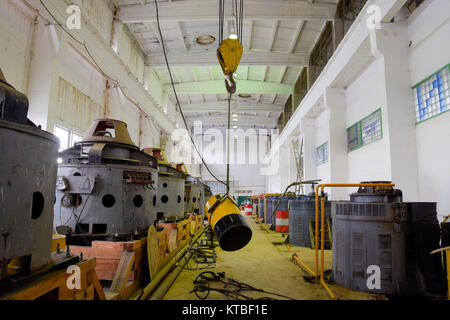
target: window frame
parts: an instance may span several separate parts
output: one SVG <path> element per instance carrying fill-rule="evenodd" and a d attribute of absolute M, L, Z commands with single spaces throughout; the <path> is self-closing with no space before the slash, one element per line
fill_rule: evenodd
<path fill-rule="evenodd" d="M 62 125 L 59 123 L 55 123 L 54 125 L 53 134 L 57 133 L 56 132 L 56 128 L 67 131 L 69 134 L 68 148 L 67 149 L 63 149 L 59 148 L 58 151 L 59 152 L 66 150 L 74 146 L 74 141 L 73 136 L 76 135 L 80 137 L 81 137 L 82 140 L 83 135 L 79 133 L 79 132 L 72 129 L 70 129 L 66 126 Z"/>
<path fill-rule="evenodd" d="M 328 163 L 329 159 L 329 144 L 327 140 L 326 142 L 325 142 L 317 147 L 316 148 L 316 166 L 320 166 L 324 164 Z M 322 153 L 322 162 L 319 163 L 318 155 L 318 151 Z M 328 152 L 326 152 L 327 156 L 325 161 L 325 150 Z M 325 147 L 326 145 L 326 149 Z"/>
<path fill-rule="evenodd" d="M 346 128 L 347 138 L 347 153 L 351 153 L 352 152 L 360 149 L 366 146 L 383 139 L 383 127 L 382 112 L 381 108 L 377 108 L 377 109 L 368 115 L 358 121 L 352 125 Z M 372 116 L 379 112 L 380 116 L 379 115 L 380 123 L 380 134 L 379 138 L 373 140 L 368 143 L 364 143 L 364 141 L 362 135 L 362 122 Z M 358 133 L 357 133 L 359 138 L 360 144 L 359 146 L 351 150 L 348 149 L 348 130 L 358 125 Z"/>
<path fill-rule="evenodd" d="M 445 113 L 449 111 L 450 111 L 450 106 L 446 106 L 446 110 L 438 113 L 427 118 L 426 119 L 417 121 L 417 113 L 420 111 L 416 108 L 417 96 L 417 87 L 429 80 L 439 73 L 447 68 L 449 69 L 449 74 L 450 72 L 450 63 L 445 66 L 441 68 L 427 77 L 423 80 L 417 83 L 411 87 L 413 94 L 414 100 L 413 104 L 415 115 L 415 121 L 416 126 L 428 120 L 432 119 Z"/>

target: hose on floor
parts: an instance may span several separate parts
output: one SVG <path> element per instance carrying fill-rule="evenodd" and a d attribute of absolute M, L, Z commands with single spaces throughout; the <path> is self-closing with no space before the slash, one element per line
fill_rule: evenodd
<path fill-rule="evenodd" d="M 230 299 L 241 300 L 279 300 L 273 297 L 267 297 L 253 298 L 241 292 L 258 292 L 287 299 L 288 300 L 295 300 L 293 298 L 280 294 L 260 289 L 234 279 L 225 277 L 225 272 L 220 272 L 216 273 L 211 271 L 204 271 L 197 276 L 193 283 L 195 288 L 189 293 L 194 293 L 199 299 L 203 300 L 207 299 L 211 291 L 219 292 Z M 215 283 L 222 286 L 211 286 Z"/>

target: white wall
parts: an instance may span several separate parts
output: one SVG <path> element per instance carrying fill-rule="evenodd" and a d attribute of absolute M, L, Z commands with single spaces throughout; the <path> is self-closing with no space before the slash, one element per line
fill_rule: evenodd
<path fill-rule="evenodd" d="M 240 193 L 235 195 L 249 195 L 260 194 L 266 192 L 266 177 L 261 174 L 261 163 L 258 157 L 258 141 L 255 136 L 247 137 L 245 143 L 245 147 L 242 143 L 243 148 L 238 148 L 238 143 L 233 134 L 232 137 L 235 142 L 230 144 L 233 150 L 230 154 L 230 181 L 234 181 L 230 191 L 232 194 L 236 190 L 249 190 L 251 193 Z M 202 145 L 202 149 L 204 153 L 204 158 L 213 174 L 221 180 L 226 180 L 226 145 L 225 134 L 223 130 L 205 130 Z M 223 152 L 221 157 L 211 155 L 207 150 L 211 150 L 211 135 L 216 133 L 222 135 L 223 139 Z M 203 181 L 213 181 L 214 179 L 208 172 L 203 164 L 201 169 Z"/>
<path fill-rule="evenodd" d="M 416 125 L 416 135 L 420 201 L 438 201 L 438 213 L 442 216 L 450 214 L 450 198 L 447 193 L 450 188 L 450 111 L 425 121 Z M 412 42 L 409 55 L 410 83 L 413 86 L 450 63 L 450 45 L 448 40 L 450 33 L 450 1 L 442 0 L 433 0 L 423 8 L 419 7 L 418 12 L 409 19 L 409 35 Z"/>
<path fill-rule="evenodd" d="M 411 87 L 450 63 L 450 44 L 448 40 L 450 32 L 450 0 L 426 0 L 409 18 L 405 18 L 405 9 L 400 13 L 402 1 L 376 1 L 384 13 L 389 13 L 383 20 L 380 30 L 368 30 L 366 25 L 365 8 L 346 35 L 321 75 L 304 98 L 281 134 L 280 143 L 287 143 L 292 132 L 299 130 L 306 139 L 305 158 L 305 178 L 325 177 L 329 170 L 331 182 L 343 182 L 352 183 L 367 180 L 392 180 L 403 192 L 405 201 L 434 201 L 438 203 L 438 215 L 450 215 L 450 199 L 447 195 L 450 186 L 449 149 L 450 125 L 450 112 L 439 115 L 422 123 L 415 124 L 414 96 Z M 346 148 L 346 128 L 380 108 L 382 113 L 383 138 L 348 154 Z M 326 140 L 317 131 L 317 127 L 325 134 L 329 130 L 330 148 L 330 168 L 312 166 L 315 148 Z M 330 115 L 329 121 L 312 115 L 317 113 L 317 104 L 325 96 L 325 106 Z M 275 176 L 266 179 L 274 187 L 284 178 Z M 346 190 L 340 195 L 346 200 L 351 190 Z M 398 13 L 395 23 L 389 21 Z M 340 117 L 340 113 L 345 113 L 345 118 Z M 339 159 L 337 166 L 333 159 Z M 341 101 L 341 94 L 346 98 Z"/>
<path fill-rule="evenodd" d="M 93 119 L 106 117 L 126 121 L 133 142 L 140 147 L 160 147 L 162 130 L 150 115 L 143 114 L 141 106 L 134 105 L 135 98 L 129 94 L 130 102 L 112 80 L 107 83 L 108 77 L 98 67 L 101 63 L 101 58 L 97 57 L 95 48 L 89 48 L 90 53 L 96 61 L 92 61 L 85 49 L 65 33 L 57 25 L 49 24 L 52 19 L 43 8 L 38 8 L 40 13 L 48 19 L 43 18 L 17 0 L 2 0 L 0 4 L 0 66 L 8 81 L 19 90 L 27 94 L 30 103 L 28 117 L 38 125 L 50 132 L 54 131 L 54 125 L 58 124 L 81 134 L 87 130 Z M 163 87 L 150 69 L 144 66 L 145 56 L 125 25 L 117 21 L 113 23 L 113 3 L 108 0 L 74 0 L 81 8 L 83 19 L 99 36 L 100 41 L 111 45 L 121 60 L 120 64 L 146 88 L 156 105 L 162 110 L 165 102 Z M 169 107 L 168 119 L 176 120 L 179 116 L 172 103 Z M 198 166 L 191 169 L 199 175 Z M 190 160 L 186 155 L 186 163 Z"/>
<path fill-rule="evenodd" d="M 382 108 L 382 114 L 383 133 L 386 132 L 387 121 L 384 121 L 385 114 L 383 112 L 385 108 L 384 98 L 385 94 L 384 82 L 383 59 L 379 59 L 369 65 L 367 69 L 346 89 L 346 102 L 347 106 L 346 117 L 346 128 L 350 127 L 379 108 Z M 384 135 L 383 138 L 370 144 L 348 153 L 348 172 L 347 181 L 357 183 L 361 181 L 391 180 L 391 174 L 389 144 L 388 140 Z"/>
<path fill-rule="evenodd" d="M 316 148 L 329 141 L 330 128 L 329 123 L 329 116 L 327 111 L 323 111 L 315 120 L 314 128 L 315 134 L 315 148 Z M 320 165 L 316 164 L 316 170 L 315 179 L 320 179 L 323 181 L 330 181 L 330 161 L 328 161 Z M 314 155 L 314 161 L 316 161 L 315 153 Z"/>
<path fill-rule="evenodd" d="M 0 66 L 8 82 L 18 90 L 27 94 L 28 88 L 29 70 L 31 58 L 31 51 L 33 44 L 33 35 L 34 31 L 33 22 L 33 16 L 30 12 L 20 1 L 12 0 L 4 0 L 0 2 L 0 33 L 1 45 L 0 56 Z"/>

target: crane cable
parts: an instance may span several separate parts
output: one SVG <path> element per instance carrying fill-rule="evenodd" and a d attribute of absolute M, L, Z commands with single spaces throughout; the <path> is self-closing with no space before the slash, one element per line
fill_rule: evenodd
<path fill-rule="evenodd" d="M 168 71 L 172 87 L 179 111 L 185 126 L 191 142 L 193 146 L 201 160 L 203 164 L 211 176 L 217 181 L 222 184 L 226 186 L 228 191 L 229 187 L 228 182 L 225 182 L 217 178 L 212 172 L 206 163 L 202 155 L 198 149 L 192 136 L 190 132 L 183 112 L 179 100 L 175 87 L 173 78 L 167 56 L 164 42 L 161 29 L 159 15 L 159 9 L 158 4 L 156 0 L 154 0 L 156 11 L 157 25 L 163 51 L 163 53 Z"/>
<path fill-rule="evenodd" d="M 219 201 L 225 198 L 229 195 L 230 187 L 230 147 L 231 135 L 230 137 L 231 129 L 231 101 L 233 92 L 232 92 L 227 85 L 228 97 L 227 95 L 228 105 L 227 138 L 227 160 L 226 183 L 227 188 L 226 192 Z M 238 37 L 238 41 L 241 42 L 242 37 L 243 21 L 243 0 L 239 0 L 239 7 L 238 4 L 238 0 L 232 0 L 232 19 L 234 15 L 236 26 L 236 32 Z M 224 25 L 225 15 L 225 0 L 219 0 L 219 43 L 223 42 Z M 231 76 L 229 80 L 233 80 Z"/>

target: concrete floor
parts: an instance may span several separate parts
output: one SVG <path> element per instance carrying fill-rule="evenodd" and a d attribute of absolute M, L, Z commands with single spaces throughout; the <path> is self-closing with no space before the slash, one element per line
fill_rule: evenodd
<path fill-rule="evenodd" d="M 280 233 L 272 232 L 268 233 L 260 227 L 256 220 L 249 216 L 245 217 L 253 232 L 252 241 L 244 248 L 234 252 L 226 252 L 216 247 L 217 261 L 215 268 L 206 270 L 217 272 L 225 272 L 226 276 L 264 290 L 279 293 L 300 300 L 326 300 L 328 297 L 325 290 L 317 285 L 306 282 L 302 277 L 308 274 L 292 262 L 292 254 L 297 253 L 298 257 L 314 271 L 315 251 L 309 248 L 291 247 L 289 252 L 285 245 L 275 245 L 274 243 L 284 242 L 285 238 Z M 193 281 L 202 270 L 183 270 L 164 298 L 166 300 L 199 300 L 193 293 L 189 293 L 193 288 Z M 367 293 L 351 291 L 334 284 L 329 286 L 331 290 L 338 299 L 349 300 L 359 300 L 374 299 L 372 295 Z M 331 269 L 331 250 L 326 250 L 325 255 L 325 270 Z M 227 299 L 224 295 L 212 291 L 207 300 L 218 300 Z M 269 295 L 262 293 L 247 292 L 243 294 L 256 298 Z M 190 264 L 195 267 L 195 262 Z"/>

